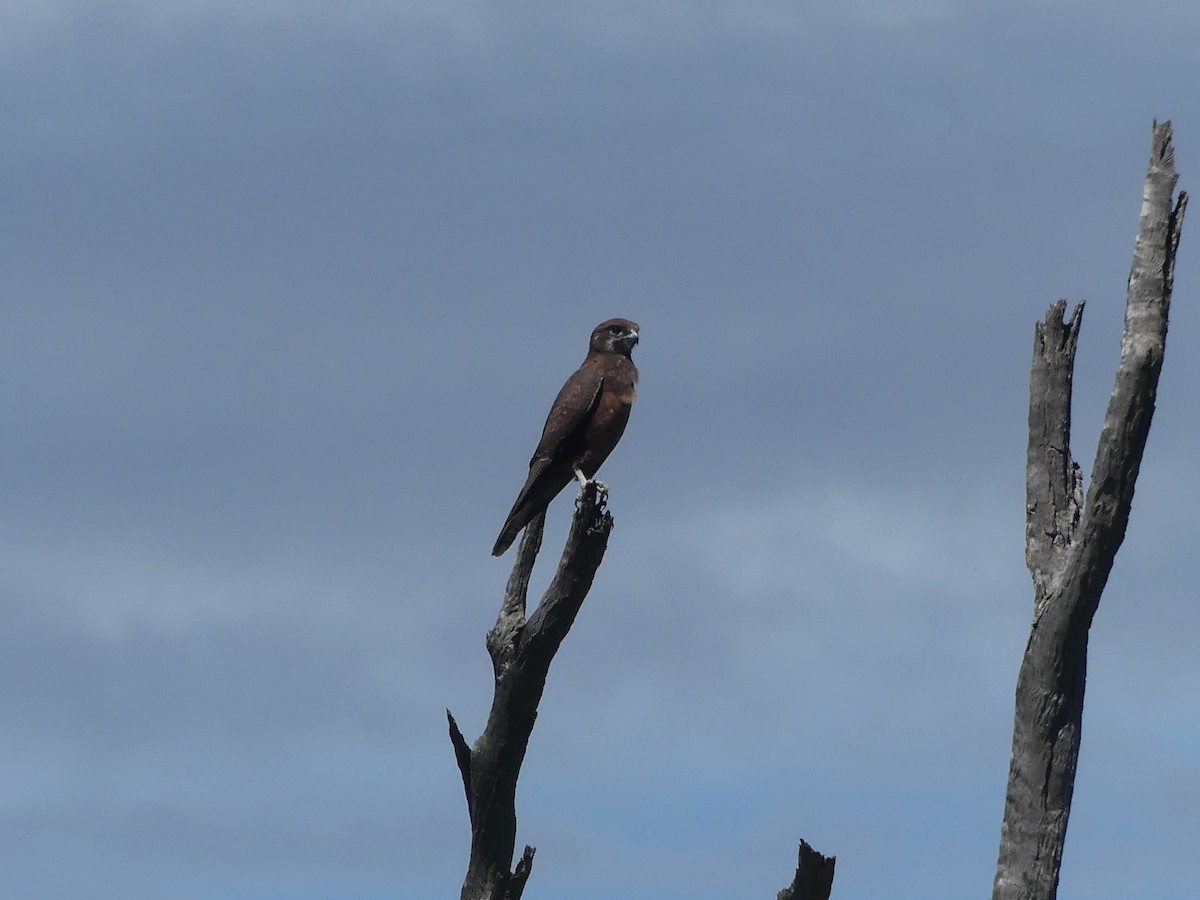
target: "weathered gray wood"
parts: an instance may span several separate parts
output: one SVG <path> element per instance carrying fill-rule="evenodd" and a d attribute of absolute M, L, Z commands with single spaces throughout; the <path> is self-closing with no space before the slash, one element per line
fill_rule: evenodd
<path fill-rule="evenodd" d="M 460 900 L 519 900 L 530 874 L 535 850 L 527 846 L 515 869 L 511 869 L 516 837 L 515 799 L 517 782 L 551 661 L 570 628 L 590 588 L 605 551 L 613 520 L 605 508 L 605 494 L 591 481 L 581 493 L 558 568 L 532 616 L 526 618 L 526 600 L 531 572 L 542 541 L 544 512 L 526 526 L 496 623 L 485 639 L 494 669 L 494 698 L 484 731 L 473 746 L 469 746 L 448 710 L 450 737 L 463 781 L 471 826 L 471 850 Z"/>
<path fill-rule="evenodd" d="M 794 878 L 791 884 L 777 894 L 776 900 L 828 900 L 831 892 L 836 862 L 836 857 L 827 857 L 815 850 L 805 841 L 801 840 L 799 845 L 798 862 Z"/>
<path fill-rule="evenodd" d="M 1070 452 L 1070 411 L 1073 364 L 1083 305 L 1077 305 L 1069 321 L 1064 321 L 1065 301 L 1056 301 L 1036 328 L 1031 372 L 1027 474 L 1026 555 L 1034 586 L 1034 617 L 1017 681 L 1012 753 L 992 900 L 1052 900 L 1056 895 L 1080 744 L 1089 628 L 1128 524 L 1135 484 L 1150 426 L 1163 356 L 1176 254 L 1187 198 L 1183 192 L 1172 204 L 1176 180 L 1170 123 L 1155 124 L 1127 296 L 1120 360 L 1084 501 L 1080 471 Z"/>

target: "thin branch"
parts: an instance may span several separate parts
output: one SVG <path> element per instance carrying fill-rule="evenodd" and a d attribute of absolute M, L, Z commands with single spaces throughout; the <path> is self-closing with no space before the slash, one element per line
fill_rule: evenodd
<path fill-rule="evenodd" d="M 526 607 L 528 587 L 535 562 L 541 546 L 545 517 L 544 511 L 534 517 L 526 527 L 506 587 L 504 598 L 495 624 L 486 637 L 486 645 L 493 663 L 495 676 L 499 679 L 503 668 L 515 658 L 516 642 L 520 640 L 526 625 Z"/>
<path fill-rule="evenodd" d="M 534 517 L 526 527 L 519 547 L 514 565 L 506 586 L 505 597 L 501 607 L 500 618 L 520 615 L 523 621 L 529 584 L 536 559 L 541 547 L 545 517 L 545 510 Z"/>
<path fill-rule="evenodd" d="M 1071 398 L 1073 369 L 1084 304 L 1077 304 L 1069 321 L 1064 320 L 1066 300 L 1057 300 L 1050 306 L 1044 321 L 1035 325 L 1034 356 L 1031 371 L 1026 496 L 1026 560 L 1035 580 L 1042 585 L 1057 566 L 1074 533 L 1082 503 L 1081 472 L 1070 451 Z"/>
<path fill-rule="evenodd" d="M 1144 185 L 1143 199 L 1128 286 L 1121 355 L 1114 386 L 1102 428 L 1081 525 L 1082 540 L 1071 568 L 1077 578 L 1089 573 L 1087 599 L 1091 618 L 1128 525 L 1134 490 L 1155 407 L 1156 391 L 1164 354 L 1174 270 L 1187 194 L 1181 193 L 1174 207 L 1171 199 L 1178 177 L 1175 171 L 1170 122 L 1155 125 L 1150 159 Z"/>

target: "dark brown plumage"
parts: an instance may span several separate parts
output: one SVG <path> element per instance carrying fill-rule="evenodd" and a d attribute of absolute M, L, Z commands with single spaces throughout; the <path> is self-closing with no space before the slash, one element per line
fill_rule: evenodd
<path fill-rule="evenodd" d="M 508 516 L 492 550 L 493 555 L 501 556 L 514 541 L 518 533 L 562 491 L 580 472 L 585 479 L 591 479 L 615 447 L 624 431 L 634 399 L 638 373 L 630 355 L 638 340 L 638 324 L 617 317 L 602 323 L 593 330 L 586 359 L 560 390 L 548 415 L 540 442 L 530 462 L 529 475 Z"/>

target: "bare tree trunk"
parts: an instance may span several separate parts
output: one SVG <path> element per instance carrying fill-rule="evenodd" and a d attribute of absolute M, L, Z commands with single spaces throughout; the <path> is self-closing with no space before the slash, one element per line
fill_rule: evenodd
<path fill-rule="evenodd" d="M 463 781 L 471 825 L 470 860 L 459 900 L 519 900 L 531 870 L 535 849 L 527 846 L 515 869 L 510 871 L 516 840 L 515 796 L 518 778 L 551 661 L 570 628 L 590 588 L 605 551 L 613 519 L 605 509 L 605 495 L 590 481 L 579 497 L 567 540 L 555 575 L 532 616 L 525 618 L 529 581 L 542 538 L 544 512 L 526 527 L 495 626 L 485 638 L 494 669 L 494 698 L 485 729 L 473 746 L 468 746 L 451 713 L 447 710 L 450 736 Z"/>
<path fill-rule="evenodd" d="M 1128 288 L 1120 364 L 1101 432 L 1087 495 L 1083 501 L 1081 472 L 1069 448 L 1072 372 L 1083 308 L 1082 302 L 1064 322 L 1065 300 L 1056 301 L 1036 328 L 1031 374 L 1027 466 L 1026 558 L 1034 584 L 1034 617 L 1017 684 L 1013 741 L 993 900 L 1052 900 L 1056 895 L 1080 743 L 1089 629 L 1128 523 L 1135 484 L 1151 422 L 1164 349 L 1176 254 L 1187 198 L 1183 192 L 1172 205 L 1176 180 L 1170 122 L 1155 125 Z"/>

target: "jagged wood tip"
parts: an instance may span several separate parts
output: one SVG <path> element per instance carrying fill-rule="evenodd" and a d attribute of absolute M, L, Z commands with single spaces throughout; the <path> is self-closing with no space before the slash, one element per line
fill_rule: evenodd
<path fill-rule="evenodd" d="M 469 800 L 471 793 L 471 777 L 470 773 L 471 759 L 471 750 L 449 709 L 445 709 L 449 728 L 449 734 L 463 781 L 465 792 Z"/>
<path fill-rule="evenodd" d="M 797 867 L 793 881 L 788 887 L 778 893 L 776 900 L 829 900 L 835 873 L 836 857 L 832 856 L 827 857 L 817 851 L 803 839 L 799 843 Z"/>
<path fill-rule="evenodd" d="M 506 893 L 506 900 L 520 900 L 527 881 L 531 873 L 536 848 L 526 845 L 521 858 L 514 869 Z"/>

